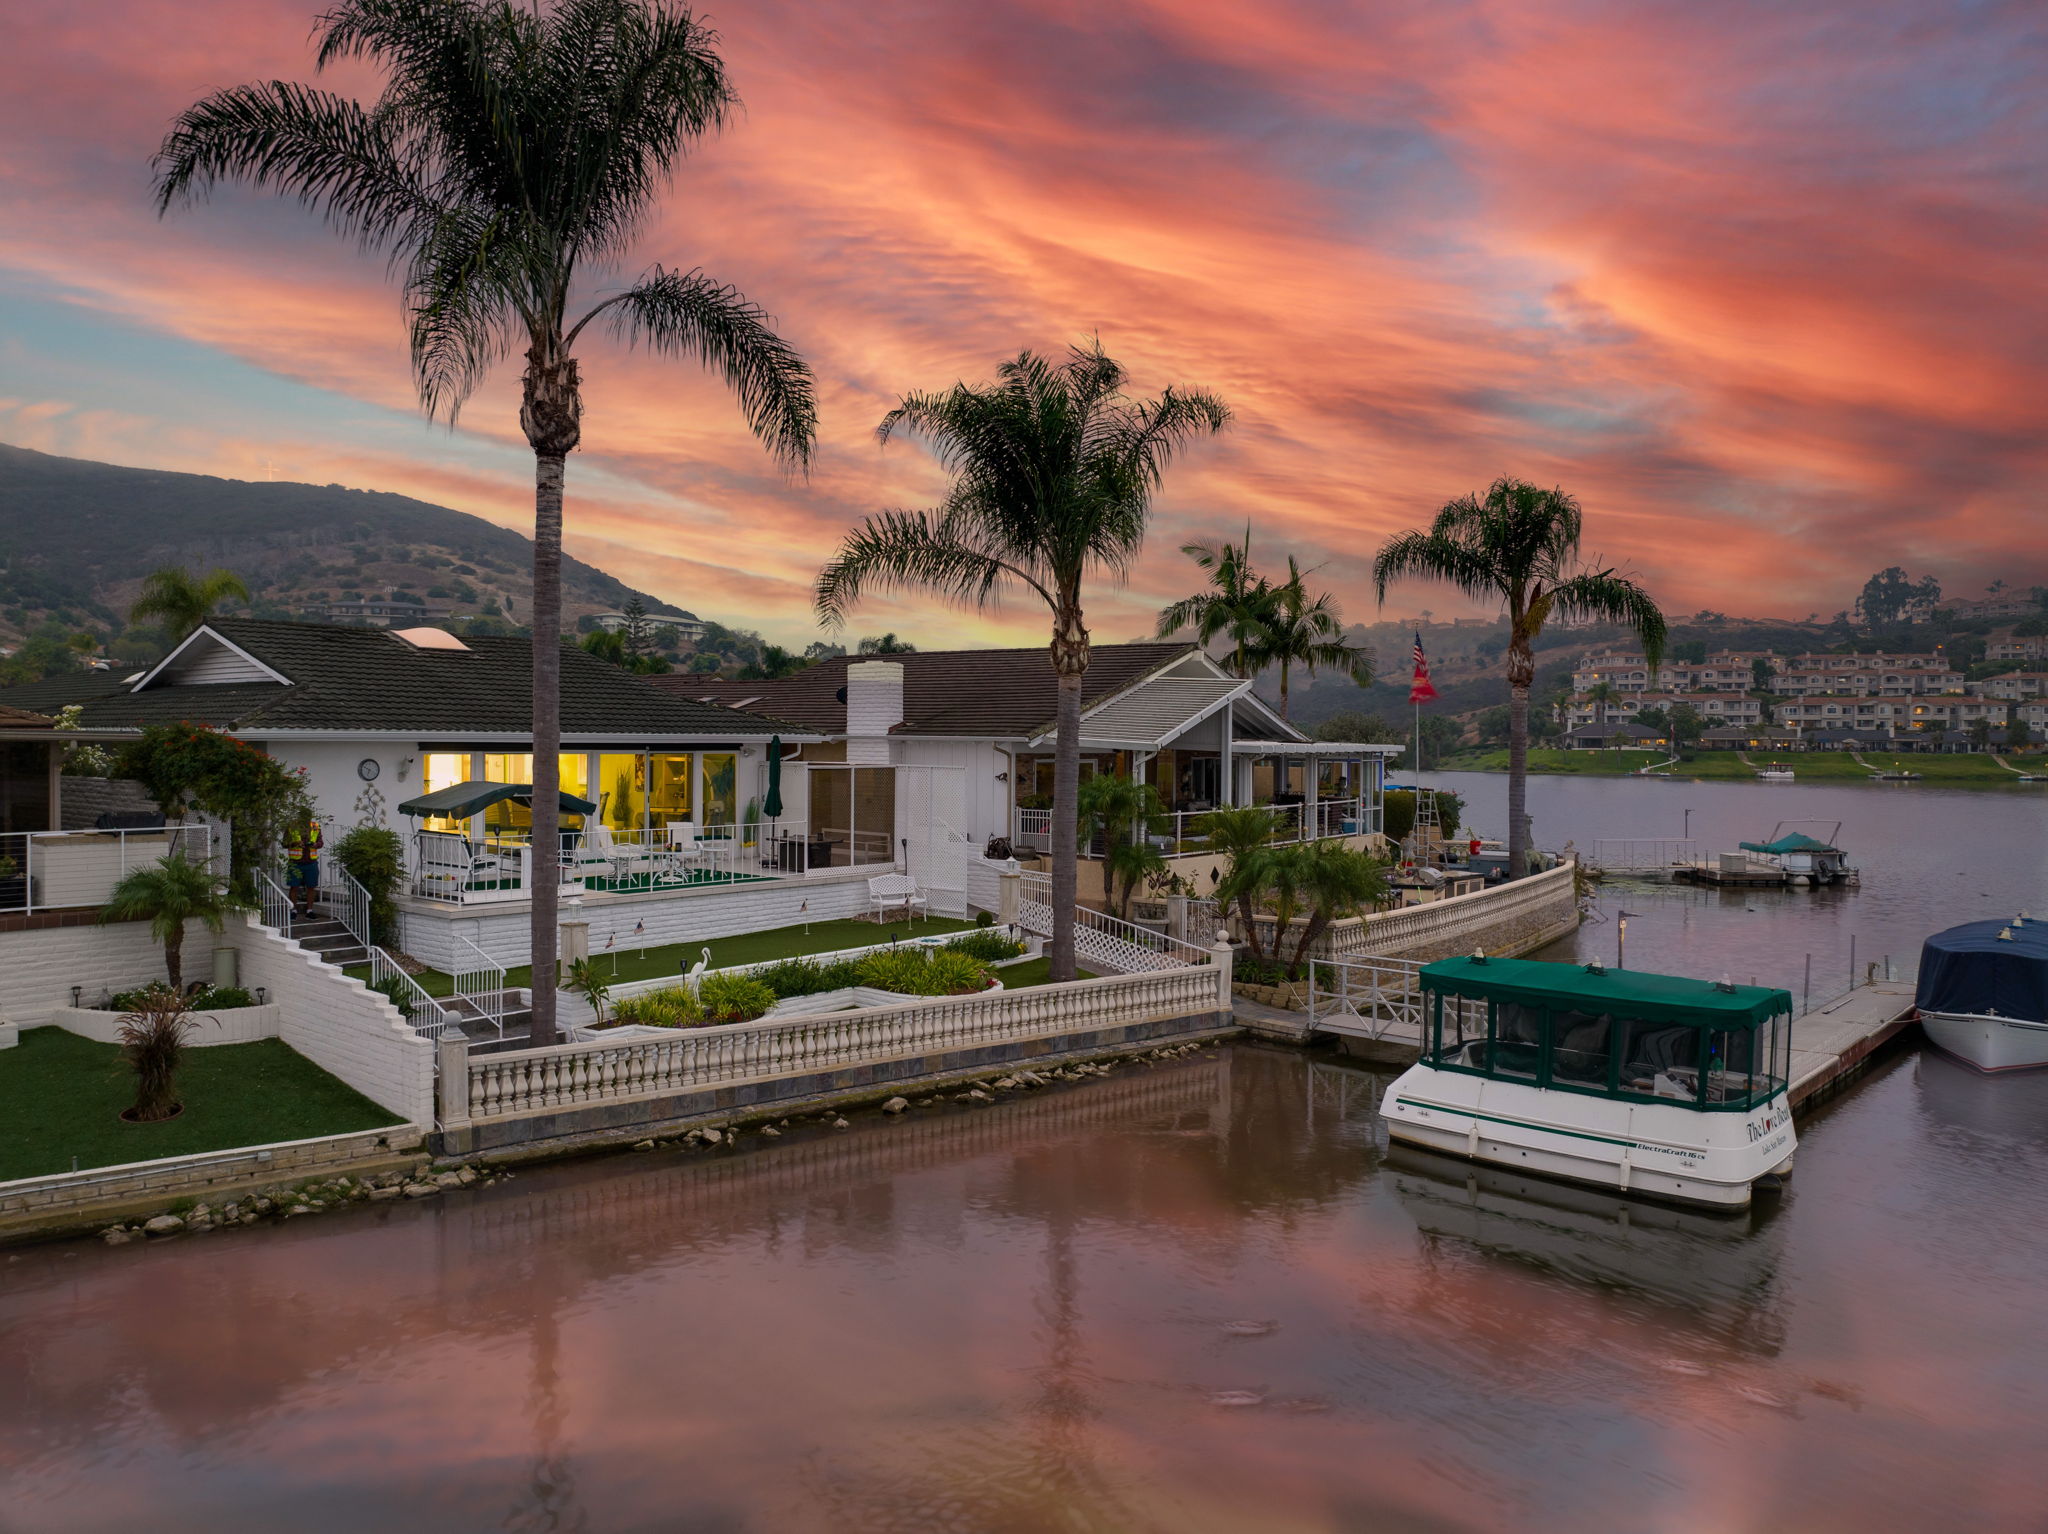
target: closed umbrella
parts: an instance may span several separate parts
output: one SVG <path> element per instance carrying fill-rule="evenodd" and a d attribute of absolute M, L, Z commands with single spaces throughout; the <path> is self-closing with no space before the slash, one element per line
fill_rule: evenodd
<path fill-rule="evenodd" d="M 767 762 L 767 787 L 762 811 L 773 823 L 783 811 L 781 791 L 782 760 L 783 748 L 779 735 L 771 736 L 768 747 Z"/>

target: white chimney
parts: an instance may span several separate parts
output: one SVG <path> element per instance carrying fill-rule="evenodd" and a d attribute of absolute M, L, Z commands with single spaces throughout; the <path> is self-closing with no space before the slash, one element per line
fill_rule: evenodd
<path fill-rule="evenodd" d="M 888 765 L 893 761 L 888 731 L 904 719 L 904 666 L 898 661 L 861 661 L 849 665 L 846 672 L 847 762 L 862 765 Z"/>

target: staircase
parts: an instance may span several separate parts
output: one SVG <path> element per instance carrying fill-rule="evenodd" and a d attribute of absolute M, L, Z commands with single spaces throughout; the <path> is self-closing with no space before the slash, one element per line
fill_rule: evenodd
<path fill-rule="evenodd" d="M 292 914 L 284 931 L 285 936 L 329 965 L 353 965 L 367 962 L 369 955 L 367 946 L 341 919 L 329 913 L 329 909 L 324 902 L 315 905 L 315 915 L 308 917 Z"/>

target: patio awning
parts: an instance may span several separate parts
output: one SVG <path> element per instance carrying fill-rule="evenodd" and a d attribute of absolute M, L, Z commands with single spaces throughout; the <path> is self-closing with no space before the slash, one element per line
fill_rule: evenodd
<path fill-rule="evenodd" d="M 414 817 L 437 816 L 465 819 L 480 813 L 496 804 L 509 800 L 530 804 L 534 792 L 531 784 L 510 784 L 485 781 L 471 781 L 453 785 L 414 797 L 398 805 L 398 813 Z M 560 812 L 565 814 L 588 815 L 598 812 L 595 804 L 562 791 L 559 795 Z"/>

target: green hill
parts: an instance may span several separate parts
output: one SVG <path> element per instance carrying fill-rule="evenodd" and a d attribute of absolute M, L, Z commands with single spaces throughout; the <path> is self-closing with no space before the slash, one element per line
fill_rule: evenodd
<path fill-rule="evenodd" d="M 528 537 L 469 514 L 396 494 L 298 483 L 252 482 L 67 459 L 0 443 L 0 644 L 10 644 L 48 621 L 118 636 L 144 576 L 163 565 L 233 568 L 250 587 L 258 616 L 298 617 L 315 604 L 406 594 L 453 615 L 480 614 L 524 623 L 530 595 L 531 545 Z M 583 615 L 620 608 L 636 595 L 652 611 L 672 609 L 589 564 L 563 557 L 565 628 Z"/>

